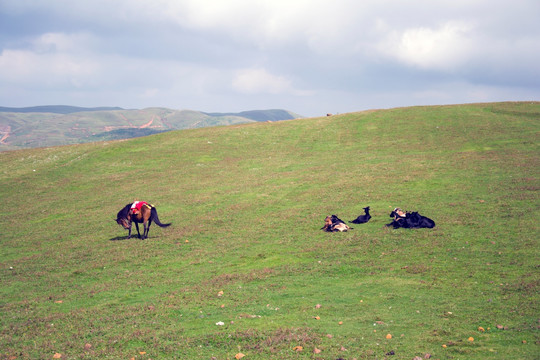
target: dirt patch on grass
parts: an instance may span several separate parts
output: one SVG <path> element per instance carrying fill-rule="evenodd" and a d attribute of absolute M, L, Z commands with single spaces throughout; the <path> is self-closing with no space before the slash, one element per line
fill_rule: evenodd
<path fill-rule="evenodd" d="M 413 265 L 404 266 L 403 268 L 407 273 L 414 274 L 421 274 L 430 271 L 430 267 L 424 264 L 411 264 Z"/>
<path fill-rule="evenodd" d="M 241 274 L 237 273 L 231 274 L 227 273 L 219 275 L 213 278 L 202 284 L 203 287 L 221 288 L 237 282 L 251 282 L 251 281 L 264 279 L 275 272 L 273 269 L 267 268 L 263 268 L 263 269 L 251 271 L 252 272 Z"/>
<path fill-rule="evenodd" d="M 516 293 L 520 294 L 523 296 L 533 296 L 537 294 L 540 287 L 540 279 L 523 279 L 516 283 L 508 285 L 502 288 L 503 294 L 507 294 Z"/>
<path fill-rule="evenodd" d="M 240 331 L 233 333 L 231 337 L 237 342 L 243 343 L 243 348 L 251 350 L 255 350 L 259 352 L 274 353 L 282 349 L 291 349 L 298 345 L 306 346 L 307 345 L 314 345 L 320 342 L 320 336 L 312 330 L 308 328 L 287 328 L 283 329 L 278 329 L 272 332 L 262 332 L 252 329 L 244 331 Z"/>

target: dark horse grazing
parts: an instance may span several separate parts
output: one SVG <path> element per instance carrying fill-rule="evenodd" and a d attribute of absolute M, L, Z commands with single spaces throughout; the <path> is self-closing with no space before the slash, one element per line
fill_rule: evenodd
<path fill-rule="evenodd" d="M 131 236 L 132 222 L 135 223 L 139 238 L 143 240 L 147 238 L 150 226 L 153 220 L 159 227 L 167 227 L 171 225 L 171 223 L 166 224 L 162 224 L 159 219 L 156 208 L 152 205 L 148 204 L 144 204 L 136 214 L 132 213 L 132 204 L 127 204 L 123 209 L 118 212 L 116 222 L 120 225 L 125 229 L 129 231 L 128 236 L 128 240 Z M 143 234 L 142 238 L 139 229 L 139 223 L 142 223 L 144 228 Z"/>

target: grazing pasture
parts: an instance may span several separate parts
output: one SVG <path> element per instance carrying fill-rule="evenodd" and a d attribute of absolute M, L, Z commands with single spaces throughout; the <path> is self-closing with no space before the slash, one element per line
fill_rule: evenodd
<path fill-rule="evenodd" d="M 370 111 L 317 118 L 177 131 L 135 139 L 0 153 L 0 196 L 3 205 L 0 220 L 0 359 L 235 359 L 325 359 L 410 359 L 431 355 L 431 359 L 531 359 L 539 356 L 539 245 L 538 217 L 540 177 L 539 133 L 540 102 L 417 107 Z M 160 218 L 174 221 L 169 228 L 154 227 L 147 240 L 129 239 L 114 220 L 118 209 L 134 199 L 143 199 L 158 207 Z M 427 215 L 438 224 L 432 229 L 393 229 L 387 226 L 390 211 L 397 207 Z M 371 220 L 346 232 L 325 232 L 320 230 L 328 213 L 352 220 L 369 205 Z"/>

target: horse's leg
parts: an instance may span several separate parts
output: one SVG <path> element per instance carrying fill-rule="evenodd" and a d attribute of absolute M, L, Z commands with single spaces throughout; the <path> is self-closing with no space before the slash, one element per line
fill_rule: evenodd
<path fill-rule="evenodd" d="M 128 239 L 130 239 L 131 235 L 132 228 L 132 224 L 129 224 L 128 233 Z"/>
<path fill-rule="evenodd" d="M 138 233 L 138 237 L 141 238 L 141 235 L 140 234 L 138 222 L 135 222 L 136 228 Z"/>
<path fill-rule="evenodd" d="M 143 239 L 146 239 L 147 237 L 147 222 L 144 222 L 143 225 Z"/>
<path fill-rule="evenodd" d="M 144 240 L 146 238 L 147 230 L 147 222 L 145 221 L 143 221 L 143 232 L 142 239 Z"/>
<path fill-rule="evenodd" d="M 152 219 L 150 218 L 147 223 L 147 225 L 145 224 L 146 225 L 145 229 L 146 237 L 148 237 L 148 235 L 151 223 L 152 223 Z"/>
<path fill-rule="evenodd" d="M 151 216 L 151 209 L 147 208 L 144 208 L 144 213 L 142 213 L 142 218 L 144 227 L 143 236 L 144 239 L 148 238 L 149 229 L 151 224 L 152 219 Z"/>

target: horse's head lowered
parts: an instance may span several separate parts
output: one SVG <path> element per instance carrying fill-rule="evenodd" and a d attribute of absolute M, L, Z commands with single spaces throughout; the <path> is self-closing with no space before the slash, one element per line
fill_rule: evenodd
<path fill-rule="evenodd" d="M 124 229 L 129 230 L 131 227 L 131 223 L 128 219 L 124 218 L 117 218 L 116 220 L 117 224 L 121 225 Z"/>
<path fill-rule="evenodd" d="M 117 224 L 121 225 L 125 229 L 129 231 L 128 236 L 128 240 L 131 236 L 132 223 L 135 223 L 138 235 L 140 239 L 144 239 L 148 238 L 148 234 L 151 224 L 154 223 L 161 227 L 167 227 L 171 225 L 171 223 L 162 224 L 160 221 L 155 207 L 145 202 L 137 202 L 142 206 L 138 208 L 135 204 L 127 204 L 123 209 L 118 212 L 116 220 Z M 141 237 L 139 229 L 139 224 L 143 224 L 143 233 Z"/>
<path fill-rule="evenodd" d="M 116 220 L 117 224 L 122 226 L 124 229 L 129 230 L 131 229 L 132 222 L 131 221 L 131 217 L 129 211 L 129 209 L 130 205 L 126 205 L 123 209 L 118 212 Z"/>

